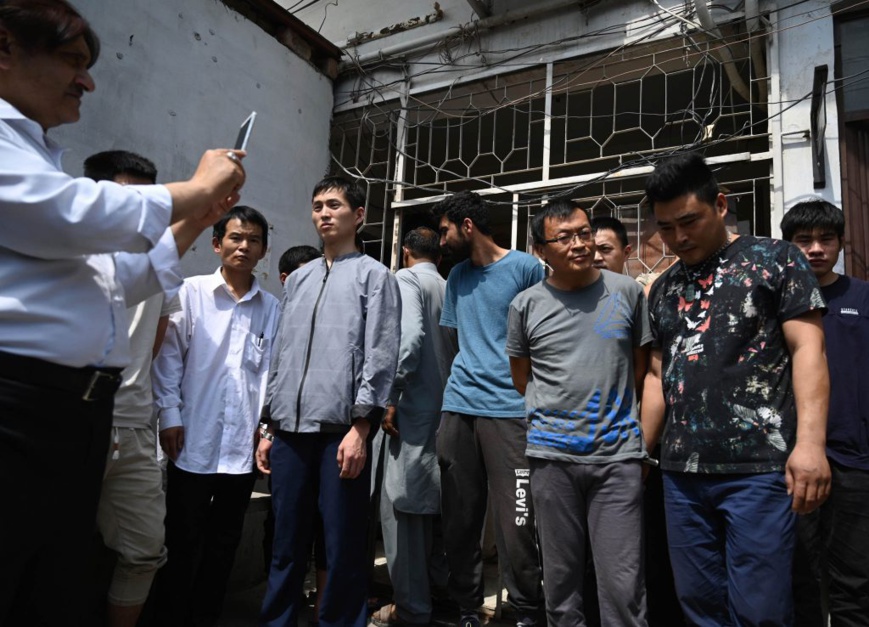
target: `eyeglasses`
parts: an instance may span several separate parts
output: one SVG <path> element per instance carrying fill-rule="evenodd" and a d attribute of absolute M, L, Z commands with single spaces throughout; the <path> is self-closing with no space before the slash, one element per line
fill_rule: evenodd
<path fill-rule="evenodd" d="M 593 237 L 593 231 L 587 228 L 573 233 L 566 233 L 554 238 L 542 240 L 543 242 L 548 244 L 553 243 L 557 243 L 562 246 L 567 246 L 573 243 L 577 239 L 582 242 L 586 243 L 592 241 Z"/>

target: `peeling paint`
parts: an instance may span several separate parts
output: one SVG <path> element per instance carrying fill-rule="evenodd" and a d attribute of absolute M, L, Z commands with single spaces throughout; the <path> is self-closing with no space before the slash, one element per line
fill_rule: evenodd
<path fill-rule="evenodd" d="M 434 12 L 421 17 L 415 17 L 393 25 L 385 27 L 376 32 L 352 33 L 347 41 L 347 45 L 356 45 L 386 37 L 398 33 L 406 31 L 442 20 L 444 15 L 439 3 L 435 2 L 433 6 Z"/>

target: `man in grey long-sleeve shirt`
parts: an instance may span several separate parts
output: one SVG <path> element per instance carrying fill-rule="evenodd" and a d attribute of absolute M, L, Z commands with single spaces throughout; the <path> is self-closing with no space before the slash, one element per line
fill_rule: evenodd
<path fill-rule="evenodd" d="M 443 548 L 433 544 L 433 527 L 440 512 L 440 476 L 435 447 L 435 438 L 445 386 L 458 347 L 454 329 L 439 326 L 446 282 L 438 273 L 436 265 L 440 258 L 439 233 L 421 226 L 405 235 L 403 250 L 405 268 L 397 272 L 402 302 L 402 326 L 399 362 L 392 395 L 383 423 L 387 451 L 380 511 L 387 564 L 394 590 L 394 605 L 387 605 L 375 615 L 375 623 L 386 624 L 398 620 L 411 624 L 427 624 L 432 616 L 431 584 L 446 586 L 447 569 Z"/>
<path fill-rule="evenodd" d="M 313 222 L 324 244 L 324 257 L 294 272 L 285 283 L 280 326 L 273 350 L 260 443 L 256 454 L 258 469 L 272 476 L 272 495 L 276 526 L 270 574 L 260 619 L 261 625 L 296 625 L 312 532 L 313 510 L 318 507 L 323 518 L 328 578 L 317 619 L 323 627 L 334 625 L 364 627 L 367 622 L 367 516 L 370 480 L 369 431 L 378 424 L 392 388 L 399 350 L 401 306 L 397 281 L 382 264 L 356 251 L 354 238 L 364 214 L 364 195 L 354 184 L 335 176 L 322 180 L 313 191 Z"/>

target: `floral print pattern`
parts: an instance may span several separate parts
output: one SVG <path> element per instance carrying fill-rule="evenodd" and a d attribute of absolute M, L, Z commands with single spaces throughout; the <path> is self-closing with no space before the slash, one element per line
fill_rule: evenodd
<path fill-rule="evenodd" d="M 690 267 L 678 262 L 654 284 L 650 296 L 650 319 L 656 345 L 662 349 L 662 378 L 667 414 L 662 446 L 662 468 L 673 471 L 709 473 L 754 473 L 782 471 L 796 434 L 796 415 L 791 384 L 791 361 L 782 330 L 782 322 L 825 307 L 818 284 L 803 254 L 793 245 L 776 240 L 743 236 L 701 265 Z"/>

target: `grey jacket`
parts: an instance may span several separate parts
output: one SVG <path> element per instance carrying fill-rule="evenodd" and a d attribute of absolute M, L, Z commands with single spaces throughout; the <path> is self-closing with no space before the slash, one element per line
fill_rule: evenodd
<path fill-rule="evenodd" d="M 390 438 L 383 486 L 397 510 L 414 514 L 435 514 L 439 512 L 440 492 L 440 478 L 435 449 L 435 436 L 440 417 L 443 393 L 458 346 L 455 331 L 439 325 L 446 283 L 432 263 L 419 263 L 410 268 L 400 270 L 397 274 L 402 299 L 401 344 L 398 367 L 390 404 L 397 405 L 399 438 Z"/>
<path fill-rule="evenodd" d="M 397 281 L 385 266 L 365 255 L 353 253 L 335 259 L 330 270 L 324 258 L 307 264 L 290 275 L 285 284 L 280 324 L 272 354 L 264 413 L 282 430 L 294 432 L 346 431 L 353 419 L 363 417 L 378 419 L 389 397 L 395 375 L 400 341 L 401 305 Z"/>

